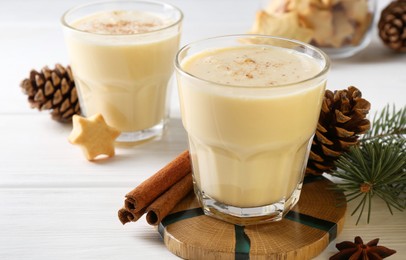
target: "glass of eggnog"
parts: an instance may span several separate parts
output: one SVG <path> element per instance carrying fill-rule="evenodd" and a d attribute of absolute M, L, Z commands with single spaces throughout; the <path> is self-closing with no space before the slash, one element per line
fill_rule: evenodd
<path fill-rule="evenodd" d="M 179 9 L 169 4 L 151 1 L 122 0 L 87 4 L 73 8 L 65 13 L 62 18 L 62 23 L 69 54 L 71 66 L 78 92 L 80 106 L 83 114 L 87 117 L 97 113 L 102 114 L 108 124 L 123 132 L 116 141 L 121 142 L 135 142 L 152 138 L 161 135 L 168 119 L 169 87 L 173 73 L 173 61 L 178 49 L 183 15 Z"/>
<path fill-rule="evenodd" d="M 313 136 L 317 125 L 330 64 L 328 57 L 320 50 L 310 45 L 292 40 L 267 36 L 253 35 L 232 35 L 207 39 L 187 45 L 178 52 L 175 63 L 182 120 L 184 127 L 188 134 L 190 152 L 193 168 L 194 190 L 206 214 L 239 225 L 248 225 L 276 221 L 280 220 L 299 200 L 306 165 Z"/>

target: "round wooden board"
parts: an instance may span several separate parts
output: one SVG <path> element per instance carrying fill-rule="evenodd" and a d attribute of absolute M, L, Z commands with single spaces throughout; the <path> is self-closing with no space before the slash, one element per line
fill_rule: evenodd
<path fill-rule="evenodd" d="M 158 230 L 163 238 L 166 246 L 172 253 L 185 259 L 310 259 L 321 253 L 343 228 L 346 204 L 337 207 L 338 200 L 343 194 L 329 189 L 332 182 L 323 177 L 306 177 L 304 183 L 301 197 L 298 203 L 285 217 L 282 221 L 266 224 L 241 227 L 218 220 L 211 217 L 205 216 L 193 192 L 183 199 L 175 208 L 159 225 Z"/>

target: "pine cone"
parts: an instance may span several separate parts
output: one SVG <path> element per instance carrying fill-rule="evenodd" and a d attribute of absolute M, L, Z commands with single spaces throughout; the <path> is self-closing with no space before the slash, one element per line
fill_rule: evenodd
<path fill-rule="evenodd" d="M 31 70 L 29 78 L 23 80 L 20 85 L 24 93 L 28 95 L 28 100 L 32 108 L 36 108 L 39 110 L 51 110 L 52 119 L 62 122 L 69 122 L 74 114 L 80 114 L 80 108 L 77 93 L 70 66 L 64 67 L 57 63 L 52 71 L 46 66 L 42 68 L 41 72 L 37 72 L 36 70 Z"/>
<path fill-rule="evenodd" d="M 350 147 L 358 143 L 359 135 L 364 133 L 370 129 L 370 122 L 366 117 L 370 109 L 370 103 L 361 97 L 361 92 L 355 87 L 351 86 L 346 90 L 335 91 L 334 93 L 329 90 L 326 90 L 322 105 L 319 119 L 312 145 L 306 170 L 306 174 L 320 175 L 324 172 L 330 173 L 335 167 L 334 163 L 342 153 L 348 151 Z"/>
<path fill-rule="evenodd" d="M 382 11 L 380 19 L 378 24 L 379 34 L 380 37 L 385 44 L 392 49 L 399 52 L 406 52 L 406 0 L 398 0 L 392 2 Z"/>

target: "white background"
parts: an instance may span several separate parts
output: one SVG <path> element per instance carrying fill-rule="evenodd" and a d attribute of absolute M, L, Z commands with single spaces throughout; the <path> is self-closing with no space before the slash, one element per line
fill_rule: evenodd
<path fill-rule="evenodd" d="M 52 121 L 48 113 L 30 109 L 26 98 L 19 88 L 20 81 L 29 75 L 31 69 L 40 69 L 45 65 L 53 67 L 56 62 L 65 65 L 69 63 L 59 20 L 63 12 L 71 7 L 88 1 L 74 0 L 68 1 L 34 0 L 0 0 L 0 202 L 0 259 L 177 259 L 164 245 L 157 232 L 143 221 L 122 226 L 117 217 L 117 211 L 122 205 L 124 195 L 142 181 L 162 167 L 187 147 L 186 135 L 181 124 L 176 87 L 172 93 L 171 106 L 172 119 L 167 133 L 161 141 L 155 141 L 131 148 L 118 148 L 116 157 L 102 162 L 90 163 L 83 157 L 80 150 L 66 142 L 72 126 Z M 372 42 L 364 51 L 351 58 L 333 62 L 328 84 L 328 89 L 335 90 L 346 88 L 351 85 L 357 86 L 372 105 L 372 113 L 391 102 L 404 107 L 406 94 L 406 54 L 395 54 L 381 44 L 375 29 Z M 248 32 L 261 1 L 239 0 L 174 0 L 170 2 L 181 8 L 185 14 L 182 44 L 211 36 Z M 348 215 L 344 232 L 316 259 L 326 259 L 335 252 L 334 243 L 344 240 L 352 240 L 357 234 L 367 241 L 377 237 L 381 237 L 381 243 L 399 252 L 389 259 L 406 259 L 406 213 L 395 212 L 394 217 L 389 214 L 384 204 L 375 199 L 372 223 L 354 225 L 356 218 Z M 382 0 L 379 4 L 379 10 L 390 1 Z"/>

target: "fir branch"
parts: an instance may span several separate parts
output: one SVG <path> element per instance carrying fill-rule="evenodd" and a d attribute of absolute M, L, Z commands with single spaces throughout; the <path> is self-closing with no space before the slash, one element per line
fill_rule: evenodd
<path fill-rule="evenodd" d="M 393 214 L 393 209 L 403 211 L 406 207 L 406 106 L 398 110 L 394 105 L 386 105 L 380 113 L 375 113 L 372 124 L 372 129 L 362 136 L 357 145 L 352 146 L 347 152 L 341 155 L 335 163 L 336 170 L 333 170 L 332 175 L 342 180 L 334 189 L 343 191 L 347 203 L 358 201 L 351 215 L 359 213 L 356 223 L 358 224 L 364 212 L 367 211 L 367 223 L 369 223 L 371 216 L 372 202 L 374 197 L 382 199 L 386 204 L 390 213 Z"/>
<path fill-rule="evenodd" d="M 337 188 L 342 190 L 347 195 L 347 203 L 361 196 L 361 200 L 355 208 L 351 215 L 353 215 L 358 211 L 360 211 L 356 224 L 358 224 L 366 206 L 367 210 L 367 222 L 368 224 L 371 216 L 372 199 L 375 195 L 385 201 L 391 214 L 393 214 L 392 208 L 402 211 L 406 208 L 406 197 L 401 194 L 405 192 L 406 180 L 406 151 L 404 148 L 406 145 L 406 139 L 402 138 L 395 146 L 393 143 L 383 142 L 378 138 L 373 138 L 359 146 L 355 146 L 350 148 L 349 152 L 343 154 L 336 162 L 337 169 L 331 175 L 342 179 L 344 183 L 338 183 Z"/>
<path fill-rule="evenodd" d="M 365 142 L 375 139 L 380 139 L 383 141 L 394 138 L 399 138 L 404 139 L 406 134 L 406 106 L 397 111 L 395 105 L 390 106 L 388 103 L 382 110 L 379 114 L 375 113 L 372 124 L 372 129 L 366 133 L 360 141 Z"/>
<path fill-rule="evenodd" d="M 367 224 L 370 220 L 372 204 L 372 198 L 375 196 L 385 201 L 389 211 L 393 215 L 393 208 L 402 211 L 406 208 L 406 106 L 398 110 L 394 106 L 386 105 L 380 113 L 376 113 L 373 119 L 372 125 L 372 129 L 361 138 L 358 146 L 351 147 L 349 151 L 341 156 L 336 162 L 337 169 L 333 171 L 332 175 L 342 179 L 342 183 L 337 184 L 336 188 L 342 190 L 345 194 L 347 203 L 356 199 L 360 199 L 357 205 L 351 215 L 359 211 L 359 215 L 356 223 L 358 224 L 361 218 L 365 208 L 367 205 Z"/>

